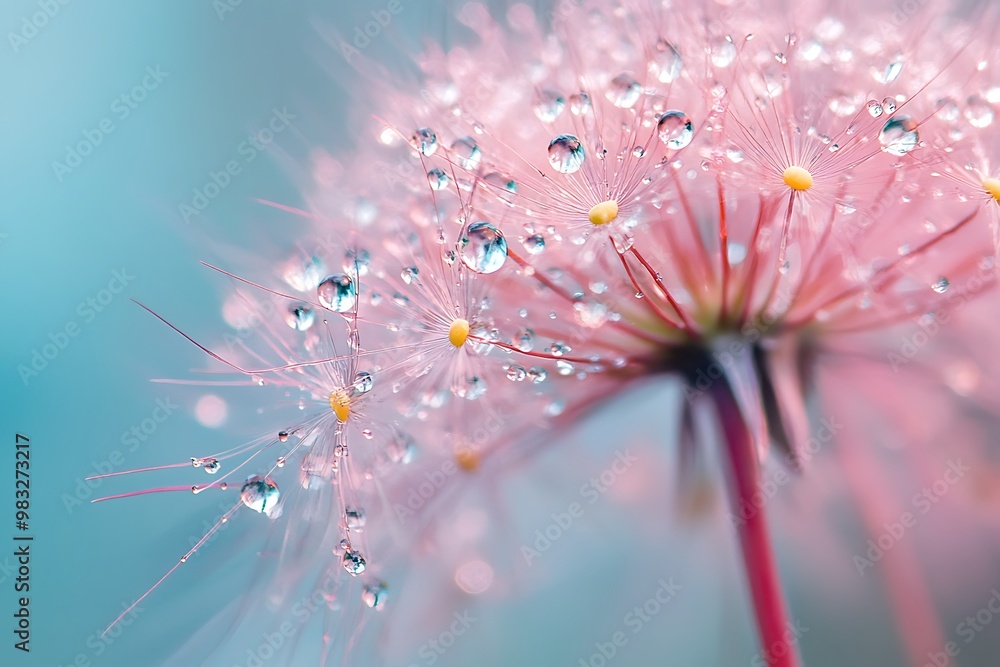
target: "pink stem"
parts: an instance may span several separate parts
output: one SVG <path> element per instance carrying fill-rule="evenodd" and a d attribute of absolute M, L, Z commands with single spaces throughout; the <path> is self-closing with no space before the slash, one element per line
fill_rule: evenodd
<path fill-rule="evenodd" d="M 725 436 L 725 452 L 729 461 L 730 499 L 733 514 L 739 524 L 738 531 L 745 570 L 750 587 L 764 662 L 769 667 L 799 667 L 798 652 L 794 644 L 798 638 L 788 630 L 794 627 L 789 620 L 769 536 L 764 508 L 754 504 L 753 497 L 758 490 L 759 470 L 756 450 L 751 435 L 741 414 L 731 389 L 725 381 L 718 381 L 712 393 Z"/>

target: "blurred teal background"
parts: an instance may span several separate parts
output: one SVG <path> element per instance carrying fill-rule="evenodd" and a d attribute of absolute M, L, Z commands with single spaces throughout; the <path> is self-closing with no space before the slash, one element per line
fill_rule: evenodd
<path fill-rule="evenodd" d="M 252 202 L 254 197 L 301 205 L 299 169 L 307 169 L 313 148 L 336 150 L 350 146 L 351 98 L 366 95 L 362 83 L 347 93 L 337 81 L 350 81 L 343 59 L 321 36 L 332 31 L 350 34 L 385 2 L 227 0 L 194 2 L 6 0 L 0 9 L 0 90 L 4 96 L 0 169 L 0 277 L 3 318 L 0 492 L 0 665 L 121 667 L 201 664 L 174 654 L 193 637 L 193 648 L 217 645 L 211 665 L 247 664 L 246 648 L 258 645 L 266 623 L 230 636 L 222 626 L 203 626 L 215 610 L 238 609 L 253 554 L 252 530 L 236 525 L 143 604 L 133 623 L 107 642 L 97 637 L 119 610 L 156 580 L 220 512 L 219 500 L 182 494 L 94 505 L 87 502 L 112 484 L 91 488 L 82 480 L 122 456 L 121 469 L 183 459 L 206 442 L 233 441 L 272 427 L 256 416 L 254 401 L 230 402 L 229 423 L 218 431 L 201 426 L 191 415 L 198 390 L 147 382 L 153 377 L 180 377 L 203 362 L 200 354 L 129 301 L 132 297 L 157 308 L 197 337 L 212 339 L 226 329 L 219 303 L 227 283 L 199 265 L 237 247 L 280 259 L 294 245 L 299 222 Z M 574 665 L 621 626 L 624 613 L 654 593 L 659 579 L 674 577 L 684 590 L 619 656 L 615 665 L 750 665 L 755 641 L 729 535 L 721 523 L 649 536 L 611 506 L 589 513 L 579 534 L 554 549 L 502 604 L 468 602 L 480 620 L 436 665 Z M 896 664 L 878 594 L 854 579 L 855 608 L 831 605 L 823 583 L 790 561 L 786 570 L 793 603 L 815 627 L 802 639 L 817 665 L 842 665 L 846 654 L 860 664 Z M 620 412 L 597 422 L 573 443 L 579 472 L 544 492 L 566 451 L 541 458 L 537 470 L 511 482 L 510 497 L 520 499 L 521 535 L 529 536 L 575 494 L 580 482 L 609 464 L 608 435 L 620 427 Z M 32 438 L 32 651 L 28 656 L 12 649 L 9 629 L 14 603 L 10 557 L 13 442 L 16 431 Z M 420 623 L 425 607 L 443 603 L 444 595 L 418 573 L 398 588 L 387 635 L 379 640 L 388 665 L 430 664 L 418 649 L 438 632 Z M 395 40 L 412 46 L 422 34 L 439 38 L 446 24 L 447 4 L 413 2 L 390 36 L 372 44 L 366 55 L 391 59 Z M 661 445 L 674 425 L 662 423 L 662 404 L 677 400 L 662 388 L 630 406 L 638 440 L 651 444 L 658 469 L 668 470 L 672 452 Z M 233 159 L 241 169 L 203 211 L 186 222 L 178 210 Z M 266 126 L 278 108 L 296 117 L 252 162 L 241 148 L 249 132 Z M 126 432 L 151 425 L 158 406 L 177 404 L 178 408 L 136 443 Z M 663 513 L 671 499 L 669 477 L 656 486 Z M 78 161 L 67 150 L 81 142 L 96 145 Z M 316 656 L 316 635 L 299 656 Z M 270 664 L 316 664 L 304 657 Z"/>

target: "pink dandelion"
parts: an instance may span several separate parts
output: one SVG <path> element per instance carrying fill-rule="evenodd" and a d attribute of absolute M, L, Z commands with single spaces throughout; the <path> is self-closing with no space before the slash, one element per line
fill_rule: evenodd
<path fill-rule="evenodd" d="M 995 419 L 983 330 L 995 330 L 970 303 L 993 288 L 1000 209 L 1000 148 L 993 119 L 1000 96 L 996 46 L 989 43 L 998 15 L 986 6 L 960 16 L 941 6 L 907 9 L 822 3 L 587 1 L 563 3 L 550 26 L 526 4 L 506 4 L 497 16 L 471 2 L 456 15 L 476 39 L 447 51 L 432 45 L 418 60 L 420 83 L 387 82 L 358 152 L 336 180 L 337 158 L 318 157 L 305 208 L 273 205 L 309 220 L 315 233 L 277 275 L 235 277 L 237 295 L 249 290 L 274 307 L 253 339 L 226 355 L 198 342 L 225 378 L 207 384 L 266 384 L 300 415 L 259 439 L 166 468 L 201 468 L 212 481 L 131 492 L 236 492 L 231 509 L 182 562 L 236 512 L 256 512 L 271 520 L 280 572 L 268 586 L 280 609 L 302 578 L 332 581 L 322 654 L 325 664 L 349 664 L 360 626 L 386 603 L 392 571 L 411 550 L 433 548 L 433 510 L 423 509 L 417 529 L 405 528 L 407 494 L 444 469 L 487 493 L 499 472 L 543 447 L 552 432 L 576 425 L 623 393 L 655 381 L 678 384 L 679 493 L 701 494 L 707 450 L 717 447 L 724 462 L 729 522 L 741 557 L 759 645 L 755 664 L 782 667 L 810 663 L 787 634 L 792 618 L 774 556 L 769 510 L 760 500 L 764 474 L 811 475 L 817 436 L 835 448 L 839 470 L 873 537 L 906 500 L 881 481 L 876 432 L 892 430 L 918 480 L 942 458 L 927 430 L 954 423 L 958 406 L 973 404 Z M 917 550 L 902 544 L 886 554 L 887 594 L 909 662 L 919 664 L 945 643 Z M 466 594 L 479 595 L 507 576 L 500 558 L 470 547 L 453 565 L 455 582 Z M 897 332 L 917 326 L 928 349 L 894 350 Z M 951 407 L 937 414 L 912 414 L 943 391 Z M 864 419 L 849 420 L 857 393 L 871 394 Z M 428 505 L 459 495 L 432 485 Z M 469 544 L 492 539 L 468 520 Z M 837 420 L 822 420 L 826 406 L 837 406 Z"/>

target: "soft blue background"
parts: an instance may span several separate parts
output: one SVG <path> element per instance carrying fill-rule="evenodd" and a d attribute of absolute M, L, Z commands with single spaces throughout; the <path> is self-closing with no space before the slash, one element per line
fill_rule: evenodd
<path fill-rule="evenodd" d="M 295 221 L 250 202 L 253 197 L 300 203 L 294 175 L 314 146 L 347 147 L 350 96 L 335 82 L 345 70 L 343 60 L 319 35 L 330 27 L 349 34 L 385 3 L 245 0 L 221 18 L 210 2 L 69 2 L 15 53 L 7 34 L 21 31 L 24 18 L 41 10 L 34 0 L 5 0 L 0 9 L 0 90 L 3 96 L 0 150 L 0 278 L 3 319 L 0 481 L 0 566 L 7 551 L 14 431 L 26 433 L 32 440 L 33 642 L 30 657 L 11 650 L 7 627 L 14 597 L 10 580 L 0 568 L 0 665 L 68 665 L 79 655 L 101 667 L 160 665 L 213 610 L 240 604 L 240 576 L 248 573 L 239 527 L 191 564 L 146 604 L 137 621 L 108 647 L 94 639 L 124 601 L 132 599 L 177 559 L 203 524 L 220 513 L 217 501 L 183 495 L 90 506 L 80 480 L 122 446 L 122 433 L 151 416 L 159 398 L 182 405 L 137 451 L 126 454 L 129 468 L 185 457 L 198 444 L 258 431 L 252 406 L 231 406 L 231 431 L 210 431 L 191 418 L 192 391 L 146 382 L 150 377 L 179 376 L 202 361 L 197 353 L 127 299 L 154 304 L 195 334 L 216 337 L 223 327 L 218 304 L 225 283 L 196 263 L 218 258 L 220 247 L 245 246 L 275 258 L 294 243 Z M 609 508 L 588 514 L 584 529 L 546 555 L 544 577 L 501 605 L 474 607 L 481 620 L 438 665 L 573 665 L 620 626 L 624 611 L 649 596 L 658 577 L 674 576 L 686 586 L 683 595 L 616 659 L 617 664 L 747 665 L 754 649 L 744 595 L 723 526 L 635 537 L 638 528 Z M 894 664 L 880 602 L 873 592 L 858 603 L 868 617 L 813 601 L 811 576 L 792 567 L 786 569 L 794 605 L 818 625 L 803 639 L 814 665 L 843 665 L 843 656 L 866 656 L 865 664 Z M 177 207 L 236 155 L 247 131 L 265 125 L 274 108 L 287 107 L 298 119 L 189 225 L 178 216 Z M 576 493 L 580 480 L 570 475 L 553 485 L 545 466 L 559 470 L 561 451 L 540 462 L 540 471 L 511 482 L 525 537 Z M 394 664 L 420 663 L 416 648 L 431 635 L 407 630 L 434 599 L 404 595 L 421 589 L 418 581 L 403 585 L 388 651 Z M 608 465 L 607 434 L 621 425 L 614 411 L 573 446 L 581 476 Z M 660 389 L 646 393 L 629 418 L 650 441 L 670 442 L 660 406 L 677 400 Z M 412 1 L 391 39 L 444 32 L 444 4 Z M 58 180 L 51 164 L 108 116 L 116 127 L 73 172 Z M 26 386 L 16 370 L 69 323 L 78 323 L 81 332 Z M 197 642 L 225 646 L 210 664 L 231 665 L 259 640 L 259 629 L 229 640 L 221 629 L 209 628 Z M 149 65 L 169 74 L 124 120 L 111 109 L 113 99 L 140 83 Z M 121 268 L 135 280 L 89 323 L 77 307 L 97 295 Z M 390 58 L 391 45 L 385 37 L 365 54 Z M 670 479 L 663 480 L 663 502 L 668 503 Z M 85 501 L 67 508 L 66 497 Z"/>

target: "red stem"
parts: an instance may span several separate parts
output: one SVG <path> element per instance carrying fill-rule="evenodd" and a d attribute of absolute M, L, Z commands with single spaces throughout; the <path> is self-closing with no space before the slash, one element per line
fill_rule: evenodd
<path fill-rule="evenodd" d="M 794 627 L 789 620 L 769 536 L 764 508 L 754 503 L 753 496 L 758 492 L 759 470 L 756 450 L 751 435 L 741 414 L 731 389 L 725 381 L 718 381 L 713 389 L 713 396 L 723 429 L 725 441 L 725 454 L 729 461 L 730 500 L 732 507 L 732 516 L 736 518 L 745 571 L 749 582 L 764 662 L 769 667 L 799 667 L 797 637 L 789 630 Z"/>

